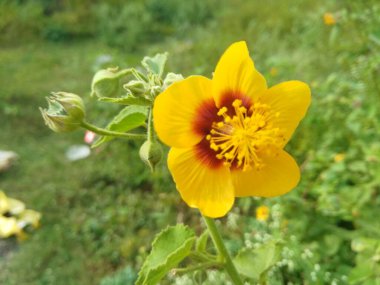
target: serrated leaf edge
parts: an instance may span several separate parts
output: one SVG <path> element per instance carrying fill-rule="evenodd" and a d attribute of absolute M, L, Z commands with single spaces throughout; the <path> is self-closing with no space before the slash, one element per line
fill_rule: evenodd
<path fill-rule="evenodd" d="M 179 226 L 184 229 L 190 231 L 194 236 L 188 239 L 176 250 L 169 255 L 167 257 L 165 261 L 161 264 L 155 267 L 148 271 L 146 275 L 144 277 L 140 274 L 145 270 L 147 262 L 149 255 L 147 258 L 144 262 L 144 263 L 139 272 L 137 281 L 136 281 L 135 285 L 152 285 L 145 282 L 148 282 L 146 281 L 149 275 L 149 272 L 153 271 L 157 271 L 160 267 L 166 266 L 164 265 L 168 263 L 169 258 L 170 258 L 177 253 L 180 249 L 184 247 L 189 243 L 194 243 L 194 242 L 196 238 L 194 231 L 187 226 L 182 224 L 179 224 L 175 226 L 169 226 L 165 229 L 158 233 L 152 243 L 151 250 L 152 250 L 158 241 L 158 239 L 172 228 L 174 229 L 175 228 Z M 189 247 L 189 251 L 191 250 L 192 244 Z M 141 280 L 141 278 L 144 278 L 144 280 Z"/>

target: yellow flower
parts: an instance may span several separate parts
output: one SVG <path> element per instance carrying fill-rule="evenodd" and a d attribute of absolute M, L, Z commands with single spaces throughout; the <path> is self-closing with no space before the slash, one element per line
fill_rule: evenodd
<path fill-rule="evenodd" d="M 218 62 L 212 80 L 201 76 L 191 76 L 173 84 L 156 98 L 153 112 L 155 128 L 160 139 L 166 144 L 172 147 L 168 156 L 168 166 L 183 200 L 191 207 L 199 208 L 203 215 L 210 217 L 222 217 L 232 208 L 235 197 L 254 196 L 269 197 L 285 194 L 298 184 L 300 177 L 300 171 L 294 159 L 283 149 L 306 112 L 311 100 L 310 89 L 305 83 L 298 81 L 290 81 L 268 88 L 264 77 L 256 70 L 250 57 L 246 43 L 242 41 L 232 44 L 226 51 Z"/>
<path fill-rule="evenodd" d="M 331 13 L 325 13 L 323 16 L 323 18 L 325 25 L 332 26 L 330 25 L 334 25 L 336 24 L 336 20 L 333 14 Z"/>
<path fill-rule="evenodd" d="M 20 233 L 20 229 L 17 223 L 17 219 L 13 217 L 8 217 L 0 216 L 0 238 L 7 238 L 13 235 L 16 235 Z"/>
<path fill-rule="evenodd" d="M 343 153 L 337 153 L 334 157 L 334 161 L 337 163 L 343 161 L 345 158 L 345 154 Z"/>
<path fill-rule="evenodd" d="M 268 207 L 266 206 L 259 206 L 256 210 L 256 219 L 260 221 L 266 221 L 268 220 L 270 211 Z"/>

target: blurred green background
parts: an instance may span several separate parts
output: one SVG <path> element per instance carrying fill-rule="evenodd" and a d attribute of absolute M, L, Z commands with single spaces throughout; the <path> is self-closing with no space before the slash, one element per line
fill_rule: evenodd
<path fill-rule="evenodd" d="M 273 199 L 240 198 L 230 214 L 221 220 L 229 249 L 235 253 L 242 245 L 255 245 L 272 238 L 282 239 L 284 243 L 280 260 L 268 274 L 269 284 L 380 284 L 380 56 L 380 4 L 378 0 L 354 1 L 273 0 L 261 1 L 228 0 L 180 1 L 143 0 L 139 1 L 41 0 L 0 0 L 0 149 L 16 151 L 21 159 L 8 171 L 0 174 L 0 187 L 10 196 L 24 201 L 27 206 L 43 213 L 41 227 L 22 242 L 11 239 L 0 241 L 0 284 L 10 285 L 35 284 L 132 284 L 155 234 L 167 225 L 182 222 L 194 226 L 199 233 L 202 229 L 199 215 L 180 200 L 163 162 L 153 176 L 138 158 L 138 143 L 118 140 L 94 151 L 89 158 L 73 162 L 68 161 L 64 154 L 71 145 L 83 143 L 83 131 L 62 135 L 53 134 L 44 124 L 37 107 L 46 105 L 45 97 L 52 91 L 69 91 L 84 97 L 91 121 L 103 127 L 119 108 L 96 102 L 89 96 L 91 78 L 95 71 L 106 64 L 110 66 L 131 67 L 138 65 L 143 56 L 168 51 L 169 55 L 167 70 L 185 75 L 202 74 L 210 77 L 219 57 L 230 43 L 246 39 L 258 70 L 265 75 L 270 86 L 293 78 L 310 83 L 313 99 L 311 109 L 287 148 L 296 158 L 303 172 L 301 184 L 288 195 Z M 200 275 L 170 276 L 161 284 L 227 284 L 223 275 L 210 271 Z M 257 221 L 254 210 L 261 205 L 269 206 L 271 217 L 265 222 Z M 336 22 L 329 25 L 324 22 L 324 13 L 331 13 Z"/>

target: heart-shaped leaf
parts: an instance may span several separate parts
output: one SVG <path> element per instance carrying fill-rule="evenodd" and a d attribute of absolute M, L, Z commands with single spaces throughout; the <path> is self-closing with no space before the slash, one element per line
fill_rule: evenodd
<path fill-rule="evenodd" d="M 234 263 L 239 273 L 253 279 L 259 279 L 261 274 L 262 274 L 272 267 L 279 259 L 281 251 L 281 247 L 274 241 L 270 241 L 257 248 L 253 249 L 244 249 L 234 258 Z"/>
<path fill-rule="evenodd" d="M 160 77 L 162 76 L 167 59 L 168 54 L 166 53 L 162 53 L 164 54 L 157 54 L 153 57 L 147 57 L 147 56 L 142 60 L 142 64 L 147 71 Z"/>
<path fill-rule="evenodd" d="M 179 224 L 175 226 L 169 227 L 158 234 L 153 242 L 151 252 L 145 261 L 140 272 L 136 285 L 155 285 L 173 268 L 177 266 L 182 260 L 188 256 L 195 240 L 195 235 L 193 231 L 186 226 Z"/>
<path fill-rule="evenodd" d="M 107 125 L 106 129 L 108 130 L 120 132 L 126 132 L 130 130 L 134 129 L 140 126 L 144 125 L 147 117 L 147 108 L 142 106 L 127 106 L 119 112 L 119 114 Z M 92 148 L 96 147 L 115 138 L 111 136 L 101 136 L 98 140 L 93 143 Z"/>

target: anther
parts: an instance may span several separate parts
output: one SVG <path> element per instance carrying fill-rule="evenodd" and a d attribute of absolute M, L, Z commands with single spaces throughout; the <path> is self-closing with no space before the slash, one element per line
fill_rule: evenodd
<path fill-rule="evenodd" d="M 216 151 L 220 148 L 214 143 L 211 143 L 210 146 L 210 148 Z"/>
<path fill-rule="evenodd" d="M 240 107 L 242 105 L 242 101 L 239 99 L 235 99 L 233 103 L 232 104 L 233 107 Z"/>
<path fill-rule="evenodd" d="M 240 107 L 239 110 L 240 112 L 245 113 L 246 113 L 247 109 L 244 107 Z"/>
<path fill-rule="evenodd" d="M 223 107 L 218 111 L 217 115 L 220 116 L 222 116 L 224 114 L 228 111 L 227 107 Z"/>

